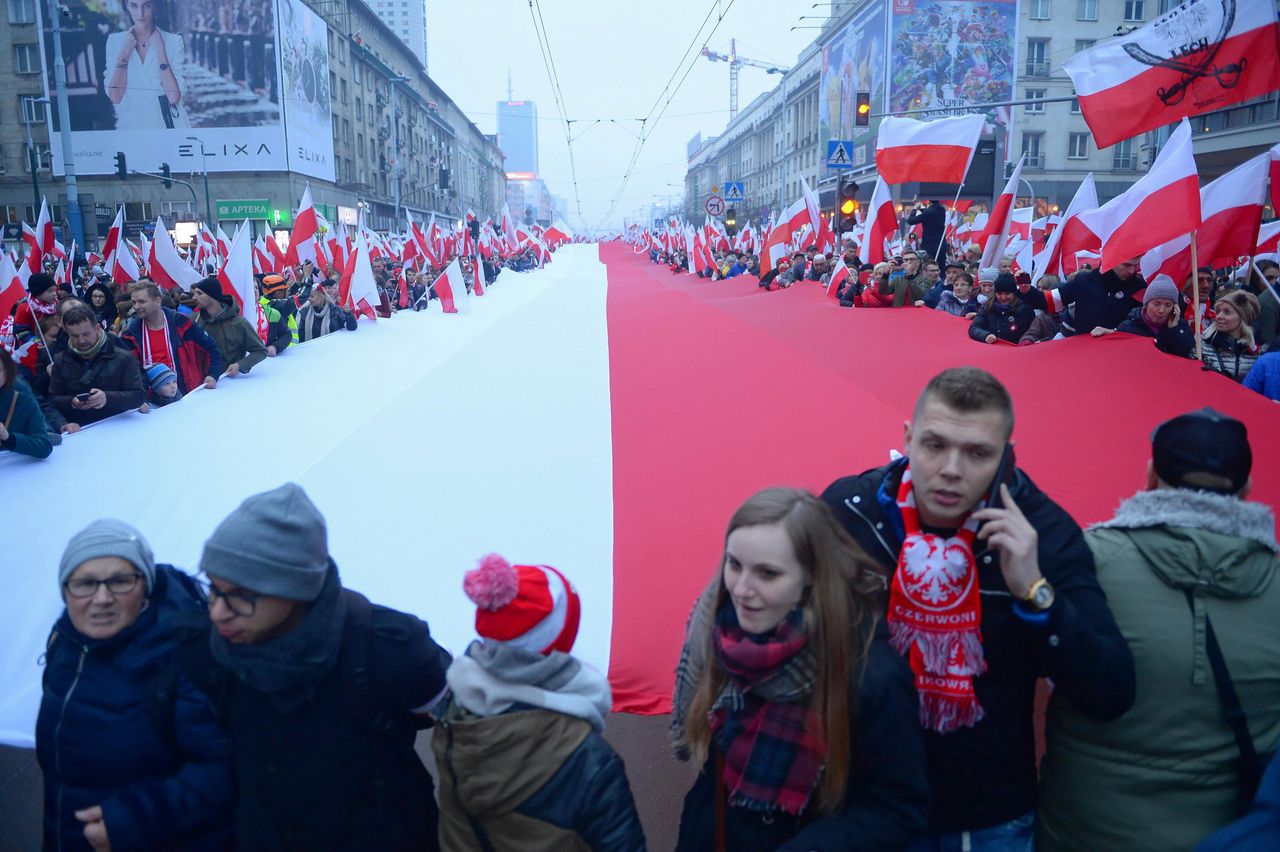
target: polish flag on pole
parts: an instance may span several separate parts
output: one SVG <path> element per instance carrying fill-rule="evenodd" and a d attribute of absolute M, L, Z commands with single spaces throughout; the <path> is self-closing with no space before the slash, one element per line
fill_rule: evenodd
<path fill-rule="evenodd" d="M 472 272 L 473 276 L 472 287 L 472 293 L 476 296 L 485 296 L 483 265 L 479 254 L 472 256 Z"/>
<path fill-rule="evenodd" d="M 792 236 L 809 223 L 809 212 L 805 198 L 801 197 L 784 210 L 772 229 L 765 243 L 761 258 L 761 273 L 766 274 L 776 267 L 777 262 L 789 253 Z"/>
<path fill-rule="evenodd" d="M 509 208 L 508 204 L 504 202 L 501 215 L 501 221 L 502 235 L 507 245 L 509 251 L 514 251 L 519 243 L 514 222 L 510 214 Z"/>
<path fill-rule="evenodd" d="M 1062 67 L 1074 84 L 1081 110 L 1099 149 L 1174 122 L 1178 119 L 1219 109 L 1280 89 L 1280 31 L 1275 0 L 1188 0 L 1132 32 L 1106 40 L 1069 58 Z"/>
<path fill-rule="evenodd" d="M 1196 166 L 1192 153 L 1191 129 L 1188 121 L 1184 118 L 1171 136 L 1149 171 L 1123 193 L 1098 209 L 1082 214 L 1081 223 L 1102 239 L 1101 271 L 1105 272 L 1124 261 L 1140 257 L 1152 248 L 1197 229 L 1201 223 L 1201 205 Z"/>
<path fill-rule="evenodd" d="M 979 240 L 983 247 L 983 251 L 979 265 L 983 268 L 996 267 L 1003 256 L 1009 240 L 1009 227 L 1013 212 L 1013 204 L 1016 198 L 1022 170 L 1026 156 L 1024 152 L 1017 163 L 1005 187 L 995 203 L 988 219 L 987 225 Z"/>
<path fill-rule="evenodd" d="M 217 273 L 217 278 L 222 285 L 224 293 L 233 297 L 241 314 L 255 330 L 259 338 L 265 343 L 268 332 L 268 325 L 257 297 L 253 275 L 251 248 L 251 228 L 247 220 L 241 224 L 230 243 L 226 259 Z"/>
<path fill-rule="evenodd" d="M 368 243 L 362 230 L 357 236 L 354 249 L 349 258 L 339 283 L 339 305 L 345 309 L 368 317 L 376 322 L 376 314 L 373 306 L 380 304 L 380 300 L 372 269 Z"/>
<path fill-rule="evenodd" d="M 1280 220 L 1264 224 L 1260 228 L 1256 246 L 1250 254 L 1257 255 L 1270 254 L 1280 252 Z M 0 310 L 0 317 L 4 312 Z"/>
<path fill-rule="evenodd" d="M 925 181 L 958 184 L 963 183 L 985 124 L 985 117 L 981 115 L 966 115 L 926 121 L 891 116 L 882 119 L 877 138 L 876 163 L 880 178 L 891 185 L 911 181 Z"/>
<path fill-rule="evenodd" d="M 286 258 L 288 263 L 295 266 L 305 261 L 309 260 L 318 265 L 316 242 L 319 232 L 317 216 L 314 207 L 309 182 L 305 187 L 295 218 Z"/>
<path fill-rule="evenodd" d="M 1280 143 L 1271 148 L 1269 153 L 1270 161 L 1269 177 L 1270 181 L 1270 199 L 1273 212 L 1280 212 Z"/>
<path fill-rule="evenodd" d="M 826 289 L 826 294 L 829 298 L 838 300 L 840 288 L 850 277 L 851 273 L 844 261 L 843 255 L 838 255 L 836 265 L 831 274 Z"/>
<path fill-rule="evenodd" d="M 443 273 L 436 278 L 433 284 L 437 296 L 440 302 L 444 313 L 464 313 L 469 312 L 469 301 L 466 291 L 465 280 L 456 256 L 450 263 Z"/>
<path fill-rule="evenodd" d="M 123 235 L 123 207 L 121 206 L 104 242 L 104 253 L 106 257 L 106 268 L 114 283 L 127 284 L 139 280 L 139 270 L 135 259 Z"/>
<path fill-rule="evenodd" d="M 1098 204 L 1094 174 L 1088 173 L 1061 217 L 1061 222 L 1051 233 L 1043 250 L 1035 256 L 1032 277 L 1032 286 L 1036 286 L 1040 278 L 1046 274 L 1055 274 L 1061 279 L 1074 272 L 1078 266 L 1076 252 L 1082 250 L 1097 250 L 1102 244 L 1095 234 L 1082 224 L 1079 217 L 1082 213 L 1096 209 Z"/>
<path fill-rule="evenodd" d="M 898 229 L 898 220 L 888 186 L 882 175 L 877 180 L 868 207 L 867 217 L 860 234 L 859 260 L 865 264 L 876 264 L 885 260 L 884 245 L 886 239 L 896 234 Z"/>
<path fill-rule="evenodd" d="M 0 250 L 0 321 L 8 321 L 15 305 L 27 296 L 24 283 L 21 279 L 17 268 L 8 252 Z"/>
<path fill-rule="evenodd" d="M 154 237 L 151 243 L 148 263 L 152 278 L 157 285 L 167 290 L 178 288 L 188 291 L 202 279 L 201 275 L 180 257 L 162 218 L 158 218 L 155 226 Z"/>
<path fill-rule="evenodd" d="M 1202 188 L 1200 194 L 1202 222 L 1196 233 L 1199 265 L 1215 267 L 1234 264 L 1237 258 L 1253 254 L 1257 241 L 1266 194 L 1264 185 L 1271 155 L 1264 153 L 1251 159 Z M 1148 280 L 1156 274 L 1166 274 L 1181 286 L 1192 275 L 1191 240 L 1189 232 L 1152 249 L 1142 257 L 1141 271 Z"/>

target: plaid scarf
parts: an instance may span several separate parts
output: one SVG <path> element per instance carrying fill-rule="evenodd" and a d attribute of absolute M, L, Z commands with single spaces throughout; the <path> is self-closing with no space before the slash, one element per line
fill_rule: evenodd
<path fill-rule="evenodd" d="M 906 654 L 915 676 L 920 699 L 919 714 L 922 727 L 942 734 L 975 724 L 985 716 L 973 689 L 973 677 L 986 671 L 980 632 L 981 613 L 978 574 L 973 548 L 978 523 L 969 516 L 955 535 L 946 538 L 921 531 L 909 466 L 904 471 L 897 498 L 905 535 L 891 586 L 887 619 L 891 644 L 901 654 Z"/>
<path fill-rule="evenodd" d="M 733 605 L 726 605 L 718 615 L 715 630 L 715 658 L 730 677 L 708 716 L 716 743 L 724 757 L 723 777 L 730 805 L 767 812 L 779 810 L 796 816 L 805 810 L 825 766 L 826 745 L 806 706 L 815 676 L 814 654 L 803 631 L 803 613 L 797 608 L 770 634 L 764 637 L 748 634 L 739 627 Z"/>

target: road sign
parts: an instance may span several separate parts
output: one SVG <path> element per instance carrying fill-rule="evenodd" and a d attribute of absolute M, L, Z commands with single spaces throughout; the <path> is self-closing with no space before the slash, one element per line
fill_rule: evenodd
<path fill-rule="evenodd" d="M 715 217 L 721 216 L 726 210 L 725 200 L 718 196 L 712 195 L 707 198 L 704 207 L 708 215 Z"/>
<path fill-rule="evenodd" d="M 835 169 L 852 168 L 854 164 L 852 153 L 854 145 L 852 140 L 833 140 L 828 140 L 828 145 L 826 163 L 827 167 Z"/>
<path fill-rule="evenodd" d="M 724 199 L 726 203 L 740 203 L 745 199 L 744 190 L 744 182 L 725 182 L 725 188 Z"/>

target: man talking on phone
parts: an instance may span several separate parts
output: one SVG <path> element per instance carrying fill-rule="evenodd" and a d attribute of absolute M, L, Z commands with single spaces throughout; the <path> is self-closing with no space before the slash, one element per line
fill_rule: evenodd
<path fill-rule="evenodd" d="M 911 851 L 965 849 L 981 852 L 1034 849 L 1037 776 L 1033 717 L 1037 679 L 1050 677 L 1054 684 L 1053 702 L 1067 701 L 1078 712 L 1099 720 L 1115 720 L 1134 703 L 1134 662 L 1096 579 L 1093 558 L 1078 525 L 1014 465 L 1011 439 L 1014 422 L 1012 400 L 1003 385 L 986 371 L 965 367 L 946 370 L 927 383 L 905 428 L 906 455 L 882 467 L 834 481 L 822 496 L 854 539 L 885 569 L 889 587 L 887 621 L 892 644 L 908 660 L 916 676 L 930 782 L 935 798 L 929 833 Z"/>

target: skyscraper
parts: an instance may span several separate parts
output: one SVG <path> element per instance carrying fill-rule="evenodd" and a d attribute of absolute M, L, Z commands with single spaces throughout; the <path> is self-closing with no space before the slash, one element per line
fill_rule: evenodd
<path fill-rule="evenodd" d="M 536 177 L 539 171 L 538 156 L 537 112 L 535 103 L 527 100 L 512 100 L 497 101 L 497 117 L 498 143 L 506 157 L 505 166 L 507 172 Z"/>
<path fill-rule="evenodd" d="M 400 38 L 421 61 L 424 67 L 427 67 L 427 43 L 426 0 L 369 0 L 368 4 L 379 18 Z"/>

